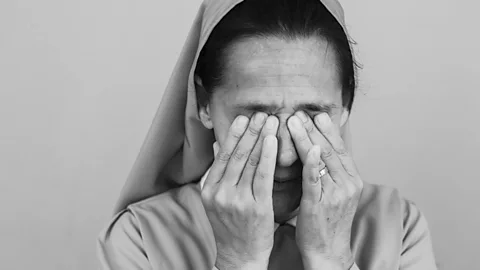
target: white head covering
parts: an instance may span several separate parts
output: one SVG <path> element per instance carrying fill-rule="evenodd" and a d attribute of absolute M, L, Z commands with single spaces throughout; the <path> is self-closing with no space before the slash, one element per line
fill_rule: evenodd
<path fill-rule="evenodd" d="M 244 0 L 204 0 L 199 10 L 169 82 L 164 92 L 163 97 L 141 149 L 123 189 L 115 208 L 116 213 L 129 204 L 162 192 L 176 186 L 199 180 L 206 171 L 213 160 L 213 151 L 214 135 L 212 130 L 206 129 L 200 121 L 198 115 L 196 93 L 194 82 L 194 73 L 198 57 L 210 34 L 217 23 L 235 6 Z M 342 26 L 346 34 L 343 9 L 337 0 L 320 0 Z M 342 136 L 349 149 L 350 147 L 350 138 L 348 120 L 342 129 Z"/>

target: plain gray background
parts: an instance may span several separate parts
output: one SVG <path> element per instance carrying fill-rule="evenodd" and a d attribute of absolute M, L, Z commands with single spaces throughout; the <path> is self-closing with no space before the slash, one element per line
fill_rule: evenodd
<path fill-rule="evenodd" d="M 0 199 L 2 211 L 0 217 L 0 269 L 96 269 L 95 242 L 97 234 L 108 221 L 115 201 L 142 143 L 198 7 L 199 0 L 154 1 L 94 0 L 1 0 L 0 5 Z M 383 0 L 343 0 L 351 36 L 357 41 L 356 52 L 364 68 L 360 75 L 360 85 L 352 117 L 354 154 L 364 180 L 398 187 L 404 196 L 415 201 L 426 215 L 432 231 L 436 255 L 441 269 L 476 269 L 479 265 L 479 206 L 480 94 L 479 71 L 480 53 L 478 5 L 476 1 L 426 0 L 387 1 Z"/>

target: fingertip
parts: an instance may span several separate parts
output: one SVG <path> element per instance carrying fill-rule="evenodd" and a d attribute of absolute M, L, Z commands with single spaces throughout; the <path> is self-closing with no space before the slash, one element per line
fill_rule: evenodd
<path fill-rule="evenodd" d="M 313 145 L 313 147 L 309 150 L 309 154 L 308 154 L 310 161 L 315 162 L 319 160 L 320 158 L 321 153 L 321 149 L 320 145 Z"/>
<path fill-rule="evenodd" d="M 316 115 L 314 120 L 318 127 L 323 127 L 328 126 L 331 122 L 329 115 L 326 113 L 321 113 L 317 115 Z"/>
<path fill-rule="evenodd" d="M 301 128 L 303 124 L 300 118 L 296 115 L 292 115 L 287 121 L 287 125 L 290 131 L 295 131 Z"/>
<path fill-rule="evenodd" d="M 265 127 L 267 130 L 267 132 L 272 132 L 274 135 L 278 131 L 279 121 L 276 116 L 269 116 L 266 121 L 265 123 Z"/>
<path fill-rule="evenodd" d="M 277 140 L 276 136 L 272 135 L 267 135 L 264 139 L 264 143 L 265 147 L 269 148 L 272 147 L 276 147 L 277 145 Z"/>
<path fill-rule="evenodd" d="M 220 146 L 219 145 L 218 141 L 217 141 L 215 142 L 214 142 L 213 146 L 214 156 L 216 156 L 218 154 Z"/>
<path fill-rule="evenodd" d="M 236 116 L 235 123 L 234 127 L 235 126 L 238 128 L 243 130 L 247 128 L 249 122 L 249 118 L 243 115 Z"/>

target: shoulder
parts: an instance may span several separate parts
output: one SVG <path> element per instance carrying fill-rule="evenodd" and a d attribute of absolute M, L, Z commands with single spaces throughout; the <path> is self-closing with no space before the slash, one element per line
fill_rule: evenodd
<path fill-rule="evenodd" d="M 126 267 L 132 269 L 150 269 L 150 264 L 144 251 L 142 234 L 139 229 L 139 224 L 134 215 L 127 209 L 114 216 L 106 228 L 102 230 L 97 240 L 97 250 L 98 258 L 102 266 L 102 269 L 122 269 Z"/>
<path fill-rule="evenodd" d="M 430 235 L 426 219 L 415 203 L 403 197 L 397 189 L 385 186 L 365 183 L 357 210 L 352 228 L 352 234 L 353 248 L 356 254 L 356 259 L 361 268 L 368 269 L 376 263 L 382 265 L 381 269 L 406 269 L 405 267 L 413 265 L 421 265 L 426 267 L 414 269 L 435 269 L 432 249 L 430 239 Z"/>
<path fill-rule="evenodd" d="M 389 220 L 395 220 L 402 228 L 411 226 L 414 220 L 419 220 L 424 218 L 422 213 L 414 202 L 402 196 L 399 191 L 395 188 L 376 184 L 364 183 L 364 187 L 362 193 L 359 203 L 357 213 L 360 217 L 365 215 L 374 217 L 377 219 L 381 219 L 382 215 Z"/>
<path fill-rule="evenodd" d="M 191 211 L 204 210 L 201 201 L 200 189 L 198 184 L 188 184 L 181 187 L 173 189 L 158 195 L 146 199 L 128 206 L 127 209 L 139 219 L 148 218 L 152 216 L 169 214 L 180 215 L 185 214 L 185 211 Z"/>
<path fill-rule="evenodd" d="M 132 249 L 145 256 L 151 265 L 159 265 L 166 269 L 179 269 L 184 267 L 185 260 L 178 259 L 192 257 L 195 262 L 201 257 L 203 261 L 209 263 L 214 255 L 215 245 L 212 230 L 201 201 L 200 190 L 197 184 L 188 184 L 183 186 L 130 205 L 123 211 L 115 216 L 106 228 L 101 233 L 99 239 L 99 247 L 100 257 L 112 258 L 108 253 L 130 253 Z"/>

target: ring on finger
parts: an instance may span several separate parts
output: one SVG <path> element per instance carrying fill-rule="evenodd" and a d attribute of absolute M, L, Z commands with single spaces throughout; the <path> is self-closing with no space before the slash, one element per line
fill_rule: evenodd
<path fill-rule="evenodd" d="M 319 170 L 319 177 L 322 177 L 326 175 L 327 173 L 328 175 L 328 168 L 325 166 L 323 169 Z"/>

